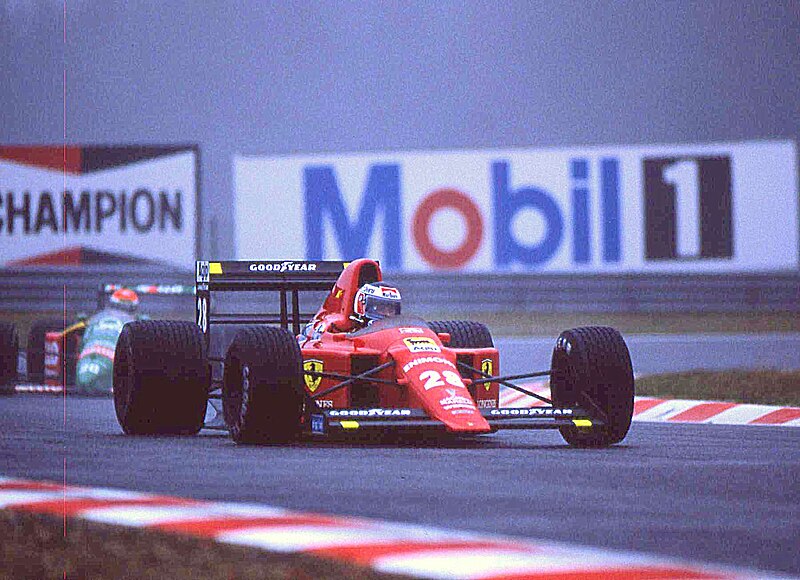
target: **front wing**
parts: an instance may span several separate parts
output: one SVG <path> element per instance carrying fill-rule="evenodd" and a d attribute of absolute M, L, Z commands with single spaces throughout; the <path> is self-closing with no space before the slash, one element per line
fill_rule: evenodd
<path fill-rule="evenodd" d="M 424 410 L 407 408 L 389 409 L 344 409 L 316 410 L 310 413 L 308 428 L 313 435 L 323 435 L 381 430 L 396 431 L 446 431 L 445 425 L 440 421 L 430 418 Z M 535 408 L 505 408 L 481 409 L 481 414 L 488 422 L 493 432 L 502 429 L 539 429 L 556 428 L 564 426 L 589 427 L 604 425 L 602 421 L 592 417 L 584 410 L 580 408 L 533 407 Z"/>

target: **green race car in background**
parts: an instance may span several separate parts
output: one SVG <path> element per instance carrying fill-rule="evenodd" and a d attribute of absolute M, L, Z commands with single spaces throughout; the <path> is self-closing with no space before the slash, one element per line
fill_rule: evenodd
<path fill-rule="evenodd" d="M 90 316 L 79 316 L 78 320 L 66 326 L 63 319 L 46 319 L 35 321 L 28 334 L 26 364 L 27 383 L 44 386 L 47 390 L 61 390 L 64 386 L 71 392 L 83 394 L 107 394 L 111 393 L 114 352 L 119 335 L 127 322 L 150 318 L 139 312 L 139 296 L 177 296 L 194 294 L 194 286 L 173 284 L 167 285 L 139 284 L 135 285 L 105 284 L 99 289 L 97 312 Z M 0 359 L 9 359 L 8 368 L 17 360 L 18 341 L 16 329 L 8 323 L 0 323 Z M 0 386 L 5 384 L 4 392 L 14 392 L 11 386 L 17 374 L 7 370 L 0 373 Z"/>

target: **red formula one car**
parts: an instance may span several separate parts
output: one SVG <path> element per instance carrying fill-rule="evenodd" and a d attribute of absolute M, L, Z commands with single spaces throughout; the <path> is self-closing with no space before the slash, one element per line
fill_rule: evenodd
<path fill-rule="evenodd" d="M 126 324 L 119 339 L 114 358 L 114 402 L 118 420 L 126 434 L 197 433 L 202 427 L 227 429 L 237 443 L 285 442 L 304 434 L 315 436 L 396 432 L 477 435 L 504 429 L 558 428 L 567 442 L 577 446 L 606 446 L 620 442 L 629 430 L 633 409 L 634 384 L 629 352 L 620 334 L 609 327 L 588 327 L 564 331 L 557 340 L 549 370 L 511 376 L 499 375 L 499 354 L 485 325 L 467 321 L 427 321 L 401 313 L 399 290 L 383 283 L 380 267 L 376 261 L 362 259 L 352 262 L 250 261 L 196 262 L 197 324 L 177 321 L 137 321 Z M 232 312 L 211 309 L 220 293 L 248 292 L 257 304 L 268 290 L 276 294 L 279 312 L 265 315 L 263 306 L 255 313 Z M 500 384 L 546 402 L 534 408 L 499 408 Z M 541 397 L 511 381 L 550 375 L 552 401 Z M 325 302 L 314 316 L 300 313 L 300 292 L 326 290 Z M 225 418 L 205 420 L 207 402 Z M 224 325 L 240 326 L 232 341 L 225 340 Z"/>

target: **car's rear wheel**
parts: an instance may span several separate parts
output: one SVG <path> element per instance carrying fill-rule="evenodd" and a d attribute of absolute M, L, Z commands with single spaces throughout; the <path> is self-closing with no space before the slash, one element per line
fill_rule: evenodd
<path fill-rule="evenodd" d="M 488 328 L 484 324 L 472 321 L 450 320 L 452 321 L 432 321 L 428 322 L 428 326 L 436 333 L 448 333 L 450 336 L 450 341 L 447 346 L 454 348 L 491 348 L 494 346 L 492 337 Z"/>
<path fill-rule="evenodd" d="M 157 434 L 173 434 L 188 435 L 195 434 L 202 428 L 206 410 L 210 377 L 205 342 L 198 326 L 192 322 L 180 321 L 133 321 L 124 326 L 116 346 L 113 373 L 113 390 L 115 410 L 119 423 L 126 434 L 136 435 Z"/>
<path fill-rule="evenodd" d="M 571 445 L 581 447 L 605 447 L 622 441 L 630 428 L 634 401 L 634 378 L 628 348 L 619 332 L 610 327 L 582 327 L 561 332 L 553 352 L 551 370 L 551 396 L 556 407 L 580 407 L 604 421 L 605 425 L 586 427 L 567 426 L 559 428 L 563 438 Z"/>
<path fill-rule="evenodd" d="M 17 375 L 17 369 L 19 349 L 19 344 L 18 335 L 16 327 L 13 323 L 4 322 L 0 322 L 0 394 L 14 394 Z"/>
<path fill-rule="evenodd" d="M 251 326 L 239 331 L 228 349 L 225 360 L 222 395 L 224 416 L 231 438 L 238 443 L 280 443 L 290 441 L 298 436 L 303 408 L 302 381 L 302 354 L 296 339 L 289 331 L 275 327 Z"/>

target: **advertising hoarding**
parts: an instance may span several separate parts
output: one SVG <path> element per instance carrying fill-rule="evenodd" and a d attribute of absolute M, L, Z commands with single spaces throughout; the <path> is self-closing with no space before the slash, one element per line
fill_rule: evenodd
<path fill-rule="evenodd" d="M 120 260 L 149 261 L 189 267 L 195 258 L 196 245 L 198 149 L 193 146 L 0 146 L 0 265 L 36 264 L 41 256 L 79 249 Z"/>
<path fill-rule="evenodd" d="M 798 268 L 798 194 L 796 145 L 788 140 L 693 145 L 382 153 L 273 157 L 237 156 L 234 161 L 237 257 L 265 259 L 351 259 L 362 256 L 377 257 L 386 269 L 419 272 L 443 270 L 480 271 L 530 271 L 575 273 L 739 272 L 794 270 Z"/>

